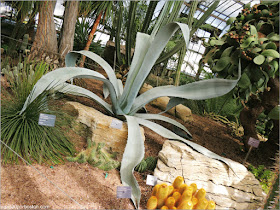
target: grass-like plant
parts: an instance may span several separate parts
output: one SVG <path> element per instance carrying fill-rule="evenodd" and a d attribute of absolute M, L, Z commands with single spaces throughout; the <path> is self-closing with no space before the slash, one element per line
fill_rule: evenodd
<path fill-rule="evenodd" d="M 117 79 L 113 70 L 109 64 L 99 56 L 91 52 L 86 51 L 70 52 L 66 57 L 66 67 L 58 69 L 48 73 L 41 78 L 34 87 L 32 92 L 28 97 L 20 113 L 23 114 L 33 101 L 44 92 L 53 89 L 65 93 L 88 97 L 94 100 L 100 104 L 112 115 L 120 119 L 127 121 L 128 127 L 128 135 L 126 147 L 124 152 L 120 170 L 122 183 L 132 187 L 132 200 L 137 208 L 140 201 L 141 193 L 137 182 L 133 175 L 134 168 L 140 163 L 144 156 L 144 142 L 140 130 L 140 125 L 145 126 L 164 137 L 170 139 L 178 140 L 187 144 L 197 151 L 207 156 L 224 162 L 231 168 L 230 163 L 224 158 L 217 155 L 201 146 L 183 138 L 151 120 L 160 120 L 174 125 L 186 132 L 190 139 L 191 135 L 185 127 L 176 121 L 164 116 L 156 114 L 138 113 L 146 104 L 159 97 L 166 96 L 173 97 L 168 105 L 167 110 L 178 104 L 178 99 L 190 99 L 195 100 L 206 99 L 220 96 L 225 94 L 234 88 L 239 78 L 236 80 L 218 79 L 204 80 L 180 86 L 164 86 L 154 88 L 138 96 L 139 91 L 152 68 L 168 41 L 177 30 L 181 28 L 187 46 L 188 45 L 190 32 L 188 26 L 185 24 L 177 23 L 170 23 L 163 27 L 156 33 L 149 35 L 141 33 L 137 33 L 135 52 L 124 88 L 121 81 Z M 110 95 L 112 104 L 109 104 L 90 91 L 74 85 L 66 83 L 67 80 L 80 77 L 96 79 L 104 82 L 104 96 Z M 84 55 L 98 63 L 104 69 L 108 76 L 108 79 L 98 72 L 83 68 L 75 67 L 77 59 L 80 55 Z"/>
<path fill-rule="evenodd" d="M 47 92 L 42 94 L 28 106 L 26 110 L 21 114 L 19 114 L 25 101 L 34 85 L 49 68 L 47 64 L 42 63 L 36 64 L 32 64 L 25 61 L 22 65 L 17 66 L 21 68 L 15 68 L 14 71 L 4 71 L 7 79 L 11 86 L 11 91 L 3 91 L 1 110 L 1 140 L 12 149 L 11 150 L 5 146 L 2 146 L 2 157 L 5 163 L 9 163 L 18 162 L 18 156 L 12 151 L 13 150 L 25 159 L 31 163 L 35 161 L 39 162 L 56 163 L 64 162 L 62 155 L 69 155 L 73 153 L 73 146 L 66 138 L 61 130 L 61 125 L 60 120 L 57 120 L 55 127 L 47 127 L 38 125 L 39 113 L 50 113 L 47 104 Z"/>

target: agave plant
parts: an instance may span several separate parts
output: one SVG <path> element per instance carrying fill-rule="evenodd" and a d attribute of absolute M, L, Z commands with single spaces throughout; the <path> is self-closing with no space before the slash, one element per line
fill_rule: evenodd
<path fill-rule="evenodd" d="M 41 78 L 34 87 L 33 91 L 28 97 L 21 111 L 22 114 L 30 103 L 45 91 L 52 89 L 59 92 L 77 95 L 91 98 L 100 104 L 112 115 L 120 119 L 127 121 L 128 127 L 128 135 L 126 147 L 122 159 L 120 172 L 123 185 L 132 186 L 132 200 L 136 208 L 139 207 L 141 193 L 137 182 L 133 174 L 134 168 L 140 163 L 144 156 L 144 142 L 140 130 L 140 125 L 145 126 L 164 137 L 170 139 L 182 141 L 197 151 L 207 156 L 224 162 L 232 169 L 229 162 L 224 158 L 217 155 L 201 146 L 183 138 L 151 120 L 161 120 L 172 124 L 183 130 L 191 138 L 189 131 L 181 124 L 176 121 L 164 116 L 156 114 L 138 113 L 143 107 L 151 101 L 159 97 L 165 96 L 195 100 L 206 99 L 220 96 L 225 94 L 234 88 L 238 80 L 217 79 L 205 80 L 180 86 L 164 86 L 154 88 L 138 96 L 139 91 L 152 68 L 165 46 L 173 34 L 179 29 L 181 29 L 187 46 L 188 46 L 190 30 L 186 24 L 176 23 L 170 23 L 160 29 L 156 35 L 149 35 L 142 33 L 137 33 L 135 52 L 125 86 L 123 87 L 122 82 L 116 78 L 114 71 L 108 63 L 99 56 L 89 51 L 73 51 L 66 55 L 66 67 L 58 69 L 48 73 Z M 68 80 L 76 77 L 83 78 L 93 78 L 104 82 L 104 91 L 105 99 L 109 94 L 113 104 L 107 103 L 96 95 L 88 90 L 65 82 Z M 97 62 L 107 73 L 108 79 L 99 73 L 85 68 L 75 67 L 77 60 L 81 54 Z M 167 108 L 172 108 L 177 102 L 174 98 Z"/>

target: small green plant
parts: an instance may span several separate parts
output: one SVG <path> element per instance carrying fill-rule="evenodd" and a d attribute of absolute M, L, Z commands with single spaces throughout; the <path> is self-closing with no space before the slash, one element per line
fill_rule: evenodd
<path fill-rule="evenodd" d="M 271 186 L 271 178 L 273 178 L 274 174 L 273 172 L 267 169 L 266 170 L 264 165 L 259 165 L 257 168 L 252 165 L 249 165 L 249 168 L 248 168 L 256 178 L 257 179 L 259 180 L 262 187 L 265 193 L 269 193 L 268 192 Z"/>
<path fill-rule="evenodd" d="M 135 171 L 137 171 L 141 173 L 146 171 L 149 170 L 153 171 L 156 168 L 157 160 L 155 157 L 150 157 L 152 156 L 148 157 L 147 158 L 142 160 L 135 168 Z"/>
<path fill-rule="evenodd" d="M 112 169 L 118 168 L 120 164 L 121 163 L 116 160 L 115 161 L 116 155 L 116 153 L 110 152 L 105 149 L 105 143 L 98 143 L 92 142 L 90 138 L 88 138 L 88 145 L 86 150 L 81 152 L 75 157 L 67 157 L 67 161 L 74 162 L 83 163 L 87 162 L 91 165 L 105 171 L 108 171 Z"/>
<path fill-rule="evenodd" d="M 279 151 L 278 151 L 275 156 L 275 163 L 273 167 L 272 168 L 273 173 L 274 171 L 274 175 L 271 180 L 271 185 L 269 190 L 267 194 L 267 197 L 264 203 L 263 209 L 279 209 L 280 194 L 279 189 Z"/>
<path fill-rule="evenodd" d="M 39 163 L 44 162 L 57 164 L 63 162 L 63 158 L 62 155 L 69 155 L 74 152 L 71 144 L 62 133 L 62 129 L 61 118 L 57 116 L 56 127 L 49 127 L 38 125 L 39 113 L 48 113 L 55 114 L 56 112 L 48 109 L 47 98 L 47 93 L 42 94 L 34 101 L 30 105 L 22 115 L 18 115 L 27 97 L 30 93 L 34 85 L 48 69 L 48 65 L 43 63 L 35 64 L 24 62 L 23 64 L 19 64 L 13 71 L 4 71 L 7 76 L 7 80 L 11 85 L 11 91 L 3 91 L 1 111 L 1 140 L 17 153 L 30 162 L 38 161 Z M 1 155 L 5 163 L 9 162 L 11 163 L 18 162 L 18 156 L 5 146 L 3 146 Z M 64 115 L 62 119 L 66 117 Z"/>

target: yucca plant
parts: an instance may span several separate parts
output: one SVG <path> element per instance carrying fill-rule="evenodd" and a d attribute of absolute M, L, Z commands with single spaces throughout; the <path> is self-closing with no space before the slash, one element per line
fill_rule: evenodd
<path fill-rule="evenodd" d="M 3 71 L 6 77 L 11 86 L 11 91 L 3 91 L 1 111 L 1 141 L 11 148 L 12 150 L 5 146 L 2 146 L 1 154 L 4 162 L 9 163 L 18 162 L 18 156 L 12 151 L 14 151 L 30 163 L 36 161 L 38 162 L 59 163 L 64 161 L 62 155 L 69 155 L 73 154 L 73 146 L 65 137 L 62 132 L 59 120 L 57 120 L 55 128 L 38 125 L 39 114 L 43 112 L 48 114 L 50 111 L 47 106 L 47 92 L 41 95 L 29 105 L 25 111 L 21 114 L 19 114 L 26 99 L 34 85 L 49 68 L 45 63 L 33 64 L 25 62 L 21 63 L 12 71 Z"/>
<path fill-rule="evenodd" d="M 21 115 L 39 95 L 52 88 L 63 93 L 73 94 L 90 98 L 102 105 L 110 114 L 122 120 L 126 120 L 128 125 L 128 135 L 127 142 L 120 168 L 121 180 L 124 185 L 132 187 L 132 200 L 136 208 L 139 207 L 141 193 L 137 182 L 133 174 L 134 168 L 140 163 L 144 156 L 144 142 L 140 130 L 140 124 L 147 127 L 164 137 L 170 139 L 178 140 L 187 144 L 197 151 L 207 156 L 224 162 L 232 169 L 229 162 L 224 158 L 217 155 L 201 146 L 183 138 L 151 120 L 160 120 L 174 125 L 186 132 L 190 139 L 191 135 L 185 127 L 176 121 L 164 116 L 156 114 L 138 113 L 146 104 L 159 97 L 165 96 L 174 97 L 171 101 L 167 108 L 171 108 L 176 104 L 178 98 L 198 100 L 211 98 L 220 96 L 225 94 L 234 88 L 238 80 L 217 79 L 205 80 L 180 86 L 164 86 L 154 88 L 138 96 L 139 91 L 152 68 L 168 41 L 171 37 L 178 29 L 182 30 L 186 45 L 188 45 L 190 32 L 189 28 L 186 24 L 176 23 L 170 23 L 163 27 L 156 33 L 149 35 L 141 33 L 137 33 L 135 52 L 124 88 L 121 81 L 117 79 L 113 70 L 109 64 L 99 56 L 91 52 L 85 51 L 74 51 L 67 54 L 65 63 L 66 67 L 57 69 L 43 76 L 34 87 L 32 92 L 28 97 L 20 113 Z M 79 77 L 96 79 L 104 82 L 104 91 L 105 99 L 109 94 L 113 104 L 107 103 L 95 94 L 83 88 L 70 84 L 66 83 L 67 80 Z M 108 79 L 98 72 L 83 68 L 75 67 L 77 59 L 81 55 L 86 56 L 99 64 L 104 69 L 108 76 Z"/>

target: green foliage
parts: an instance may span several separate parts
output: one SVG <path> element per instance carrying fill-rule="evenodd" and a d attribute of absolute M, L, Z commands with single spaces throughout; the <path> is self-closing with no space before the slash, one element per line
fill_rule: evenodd
<path fill-rule="evenodd" d="M 256 178 L 257 179 L 259 180 L 262 187 L 265 193 L 269 193 L 268 192 L 271 186 L 271 180 L 274 176 L 274 173 L 271 171 L 267 169 L 266 170 L 264 165 L 259 165 L 257 168 L 252 165 L 249 165 L 249 168 L 248 168 Z"/>
<path fill-rule="evenodd" d="M 272 169 L 274 173 L 274 175 L 272 179 L 271 180 L 271 186 L 268 193 L 267 197 L 264 203 L 263 209 L 279 209 L 279 203 L 280 199 L 279 190 L 279 150 L 276 154 L 275 159 L 275 163 Z"/>
<path fill-rule="evenodd" d="M 266 90 L 269 79 L 279 75 L 279 70 L 278 66 L 279 58 L 278 48 L 276 44 L 279 40 L 279 3 L 262 2 L 260 5 L 256 5 L 248 9 L 248 4 L 236 18 L 230 18 L 227 22 L 230 26 L 229 32 L 220 38 L 215 37 L 211 37 L 208 43 L 203 43 L 207 47 L 205 55 L 205 61 L 210 65 L 210 69 L 220 78 L 236 78 L 237 74 L 238 57 L 240 54 L 243 68 L 242 75 L 238 85 L 234 92 L 235 97 L 246 103 L 252 95 L 258 96 Z"/>
<path fill-rule="evenodd" d="M 11 85 L 11 91 L 4 91 L 2 99 L 1 114 L 1 140 L 17 153 L 31 163 L 35 161 L 41 162 L 54 163 L 56 164 L 64 161 L 62 155 L 68 155 L 73 153 L 73 147 L 61 131 L 63 124 L 61 118 L 57 117 L 56 123 L 55 127 L 38 126 L 39 113 L 47 113 L 56 114 L 56 112 L 48 109 L 47 104 L 47 93 L 42 94 L 35 100 L 29 106 L 22 115 L 18 115 L 27 97 L 30 93 L 34 85 L 48 69 L 48 65 L 43 63 L 35 64 L 30 64 L 25 61 L 23 64 L 19 64 L 15 69 L 14 67 L 8 71 L 8 66 L 4 72 L 8 81 Z M 2 156 L 5 163 L 9 163 L 18 162 L 18 156 L 6 147 L 2 146 Z M 63 116 L 63 119 L 68 116 Z"/>
<path fill-rule="evenodd" d="M 262 112 L 258 117 L 256 124 L 256 129 L 258 133 L 262 135 L 266 138 L 268 138 L 269 135 L 272 131 L 274 125 L 272 120 L 264 113 L 266 112 Z"/>
<path fill-rule="evenodd" d="M 76 26 L 75 25 L 74 43 L 73 49 L 76 50 L 82 50 L 86 44 L 88 39 L 88 36 L 90 32 L 91 28 L 90 22 L 85 18 L 79 18 L 81 19 L 77 19 Z M 89 48 L 89 51 L 91 51 L 99 55 L 102 55 L 104 50 L 104 49 L 101 45 L 101 40 L 100 40 L 96 42 L 92 42 Z"/>
<path fill-rule="evenodd" d="M 83 163 L 87 162 L 93 166 L 105 171 L 108 171 L 119 167 L 120 163 L 119 162 L 115 160 L 116 154 L 105 149 L 105 144 L 103 143 L 99 143 L 91 142 L 91 140 L 89 137 L 88 142 L 88 146 L 86 150 L 81 152 L 75 157 L 67 157 L 67 161 L 74 162 Z"/>
<path fill-rule="evenodd" d="M 149 170 L 153 171 L 156 167 L 157 162 L 157 158 L 151 156 L 147 157 L 148 158 L 142 160 L 135 168 L 135 171 L 137 171 L 141 173 L 145 172 L 145 171 Z"/>
<path fill-rule="evenodd" d="M 237 104 L 237 99 L 232 98 L 232 92 L 231 92 L 227 94 L 226 95 L 215 98 L 205 100 L 206 104 L 205 111 L 208 113 L 214 113 L 219 115 L 226 116 L 229 120 L 234 121 L 236 120 L 236 117 L 238 117 L 243 108 L 238 102 Z"/>

